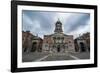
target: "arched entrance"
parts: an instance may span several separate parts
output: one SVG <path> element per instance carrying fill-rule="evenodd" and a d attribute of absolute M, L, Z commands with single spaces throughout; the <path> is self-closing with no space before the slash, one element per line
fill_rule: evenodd
<path fill-rule="evenodd" d="M 33 42 L 32 45 L 32 47 L 31 52 L 35 52 L 37 47 L 37 42 Z"/>
<path fill-rule="evenodd" d="M 57 52 L 60 52 L 60 45 L 58 45 L 57 48 Z"/>
<path fill-rule="evenodd" d="M 80 42 L 80 44 L 81 52 L 85 52 L 86 51 L 85 46 L 86 45 L 82 42 Z"/>

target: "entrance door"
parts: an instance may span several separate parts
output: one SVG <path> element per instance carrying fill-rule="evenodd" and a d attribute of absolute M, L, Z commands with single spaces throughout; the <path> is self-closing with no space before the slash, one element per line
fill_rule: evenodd
<path fill-rule="evenodd" d="M 31 52 L 35 52 L 36 50 L 37 43 L 35 42 L 33 42 Z"/>
<path fill-rule="evenodd" d="M 57 50 L 57 52 L 60 52 L 60 45 L 58 45 Z"/>
<path fill-rule="evenodd" d="M 85 46 L 86 45 L 82 42 L 80 42 L 80 47 L 82 52 L 85 52 L 86 51 Z"/>

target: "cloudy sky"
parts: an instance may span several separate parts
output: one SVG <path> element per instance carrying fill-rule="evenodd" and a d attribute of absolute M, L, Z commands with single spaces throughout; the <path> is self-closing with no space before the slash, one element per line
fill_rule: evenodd
<path fill-rule="evenodd" d="M 81 13 L 69 12 L 71 13 L 67 12 L 51 12 L 41 11 L 23 10 L 22 15 L 22 23 L 23 21 L 22 25 L 22 29 L 23 31 L 27 31 L 27 30 L 31 31 L 32 34 L 40 36 L 42 39 L 43 37 L 43 35 L 48 35 L 54 33 L 55 25 L 55 24 L 58 19 L 59 18 L 63 25 L 62 24 L 63 31 L 65 34 L 70 35 L 74 35 L 74 39 L 75 38 L 81 34 L 86 32 L 90 32 L 90 14 L 88 13 Z"/>

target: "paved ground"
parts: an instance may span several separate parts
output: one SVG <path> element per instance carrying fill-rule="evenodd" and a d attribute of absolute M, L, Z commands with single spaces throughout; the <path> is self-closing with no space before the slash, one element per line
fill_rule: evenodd
<path fill-rule="evenodd" d="M 22 61 L 25 62 L 31 62 L 44 61 L 51 61 L 64 60 L 74 60 L 85 59 L 89 59 L 90 57 L 90 53 L 88 52 L 74 53 L 69 52 L 71 53 L 65 53 L 67 54 L 63 53 L 65 54 L 53 54 L 43 53 L 33 52 L 31 53 L 27 53 L 23 54 Z"/>
<path fill-rule="evenodd" d="M 47 53 L 42 53 L 32 52 L 30 53 L 24 53 L 22 56 L 22 61 L 25 62 L 30 62 L 35 61 L 49 54 Z"/>
<path fill-rule="evenodd" d="M 72 55 L 80 59 L 89 59 L 90 57 L 90 53 L 88 52 L 80 52 L 76 53 L 69 53 Z"/>
<path fill-rule="evenodd" d="M 75 59 L 69 56 L 63 55 L 64 56 L 60 55 L 53 55 L 51 56 L 51 55 L 46 58 L 40 61 L 52 61 L 65 60 L 73 60 Z"/>

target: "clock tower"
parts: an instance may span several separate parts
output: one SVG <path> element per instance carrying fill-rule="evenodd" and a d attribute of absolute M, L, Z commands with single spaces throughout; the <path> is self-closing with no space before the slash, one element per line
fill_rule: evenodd
<path fill-rule="evenodd" d="M 57 33 L 62 33 L 63 32 L 62 29 L 62 24 L 60 20 L 58 18 L 58 20 L 55 25 L 55 29 L 54 32 Z"/>

